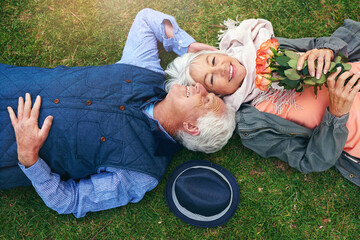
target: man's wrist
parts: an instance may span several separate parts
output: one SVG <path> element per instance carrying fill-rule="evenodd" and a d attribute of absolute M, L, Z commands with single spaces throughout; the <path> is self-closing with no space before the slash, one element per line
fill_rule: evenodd
<path fill-rule="evenodd" d="M 25 167 L 28 168 L 35 164 L 37 161 L 39 157 L 38 153 L 23 153 L 19 152 L 18 155 L 18 159 L 21 164 Z"/>

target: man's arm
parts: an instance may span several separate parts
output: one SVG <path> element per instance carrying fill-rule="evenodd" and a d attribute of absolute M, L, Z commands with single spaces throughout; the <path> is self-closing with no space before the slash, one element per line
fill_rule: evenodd
<path fill-rule="evenodd" d="M 127 170 L 108 167 L 100 170 L 95 174 L 86 179 L 62 181 L 59 175 L 51 172 L 51 170 L 45 162 L 40 158 L 34 165 L 28 168 L 19 164 L 24 173 L 31 181 L 35 189 L 46 205 L 60 214 L 67 214 L 72 213 L 77 217 L 83 217 L 88 212 L 94 212 L 109 209 L 126 205 L 130 202 L 135 203 L 141 200 L 147 191 L 151 190 L 157 186 L 158 182 L 155 178 L 145 174 Z"/>
<path fill-rule="evenodd" d="M 31 97 L 27 92 L 25 100 L 20 96 L 19 101 L 17 116 L 11 107 L 8 107 L 9 114 L 15 132 L 17 144 L 19 164 L 21 169 L 30 180 L 38 193 L 45 203 L 49 207 L 60 213 L 72 213 L 77 217 L 81 217 L 90 211 L 98 211 L 125 205 L 129 202 L 137 202 L 141 200 L 146 192 L 151 190 L 159 183 L 156 179 L 148 175 L 136 172 L 113 168 L 109 168 L 99 169 L 97 174 L 95 174 L 86 179 L 62 181 L 59 175 L 51 172 L 51 170 L 48 166 L 39 156 L 39 152 L 49 133 L 53 118 L 50 116 L 46 118 L 41 129 L 37 126 L 41 103 L 41 98 L 38 96 L 32 108 Z"/>
<path fill-rule="evenodd" d="M 192 37 L 179 27 L 176 21 L 172 16 L 147 8 L 139 11 L 133 23 L 128 35 L 121 59 L 118 63 L 124 63 L 146 68 L 157 72 L 164 73 L 164 72 L 160 65 L 160 60 L 158 54 L 157 41 L 162 43 L 166 51 L 173 51 L 178 55 L 182 55 L 188 52 L 192 52 L 202 50 L 217 50 L 215 48 L 205 44 L 197 43 Z"/>

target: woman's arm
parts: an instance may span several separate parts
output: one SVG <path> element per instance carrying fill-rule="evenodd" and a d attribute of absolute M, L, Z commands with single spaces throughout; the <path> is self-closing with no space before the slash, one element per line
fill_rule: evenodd
<path fill-rule="evenodd" d="M 275 115 L 259 111 L 255 108 L 249 105 L 243 105 L 237 113 L 237 132 L 241 138 L 243 145 L 251 149 L 263 157 L 276 157 L 286 162 L 291 166 L 305 173 L 316 171 L 322 171 L 326 170 L 334 165 L 340 156 L 344 148 L 347 139 L 348 133 L 346 125 L 351 107 L 354 99 L 360 88 L 360 83 L 356 82 L 360 78 L 360 74 L 354 74 L 344 88 L 344 82 L 352 73 L 346 72 L 339 76 L 338 80 L 335 83 L 335 79 L 340 72 L 340 68 L 334 73 L 328 76 L 327 82 L 329 87 L 329 107 L 325 112 L 322 122 L 312 131 L 311 130 Z"/>
<path fill-rule="evenodd" d="M 288 49 L 293 50 L 299 52 L 307 52 L 308 50 L 317 49 L 330 49 L 334 52 L 334 56 L 340 52 L 345 55 L 347 55 L 347 43 L 341 39 L 336 37 L 331 37 L 311 38 L 307 38 L 289 39 L 277 37 L 276 38 L 279 42 L 281 49 Z"/>
<path fill-rule="evenodd" d="M 312 77 L 320 78 L 322 73 L 326 74 L 330 67 L 330 63 L 334 56 L 340 52 L 345 55 L 347 55 L 347 43 L 341 39 L 336 37 L 324 37 L 320 38 L 307 38 L 293 39 L 277 38 L 279 41 L 281 49 L 288 49 L 293 50 L 299 52 L 307 52 L 301 56 L 298 61 L 298 69 L 302 69 L 302 67 L 306 59 L 308 62 L 308 66 L 309 72 Z"/>
<path fill-rule="evenodd" d="M 275 157 L 287 163 L 291 166 L 304 173 L 324 171 L 332 167 L 338 159 L 342 152 L 348 135 L 348 131 L 346 126 L 348 115 L 343 116 L 339 118 L 333 116 L 326 110 L 321 124 L 312 131 L 297 124 L 272 114 L 258 111 L 256 108 L 248 104 L 243 104 L 237 113 L 237 125 L 236 132 L 240 137 L 243 145 L 257 153 L 264 158 Z"/>

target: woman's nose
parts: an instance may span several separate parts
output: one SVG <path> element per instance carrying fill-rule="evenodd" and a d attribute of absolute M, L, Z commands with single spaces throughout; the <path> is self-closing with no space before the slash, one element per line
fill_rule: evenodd
<path fill-rule="evenodd" d="M 226 65 L 224 64 L 219 64 L 216 66 L 216 70 L 215 71 L 222 76 L 226 75 Z"/>

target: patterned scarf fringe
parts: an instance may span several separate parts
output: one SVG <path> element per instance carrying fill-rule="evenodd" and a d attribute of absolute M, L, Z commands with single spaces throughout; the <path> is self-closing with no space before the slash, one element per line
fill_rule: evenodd
<path fill-rule="evenodd" d="M 256 97 L 251 101 L 251 105 L 255 106 L 259 104 L 264 100 L 269 101 L 273 104 L 274 104 L 275 112 L 279 114 L 280 114 L 285 110 L 289 111 L 292 107 L 296 110 L 297 110 L 297 108 L 303 109 L 303 107 L 297 104 L 296 105 L 295 95 L 296 93 L 295 89 L 289 90 L 281 90 L 279 89 L 277 90 L 270 88 L 266 91 L 261 92 L 257 97 Z"/>
<path fill-rule="evenodd" d="M 240 25 L 241 21 L 238 21 L 237 17 L 236 16 L 236 20 L 228 19 L 223 21 L 225 22 L 219 24 L 222 26 L 224 26 L 225 30 L 221 29 L 218 31 L 218 37 L 219 43 L 221 40 L 229 30 L 233 29 L 238 26 Z"/>

